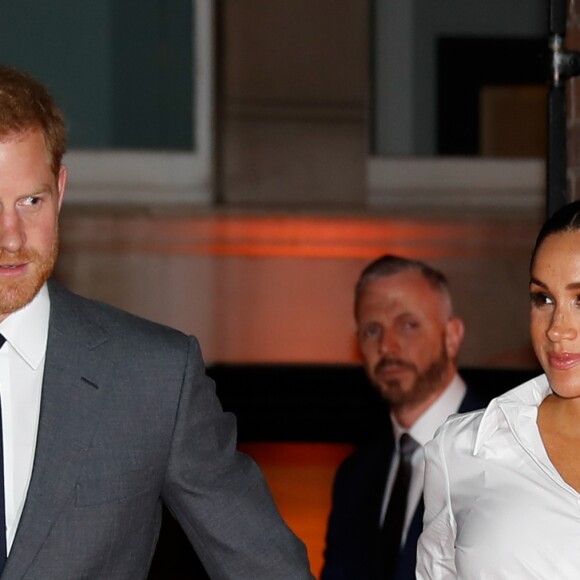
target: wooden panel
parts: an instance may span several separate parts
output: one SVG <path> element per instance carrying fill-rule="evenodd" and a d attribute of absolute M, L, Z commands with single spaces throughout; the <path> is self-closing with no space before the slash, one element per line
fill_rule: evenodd
<path fill-rule="evenodd" d="M 546 153 L 547 133 L 546 113 L 547 109 L 547 95 L 545 86 L 529 85 L 520 86 L 486 86 L 482 88 L 480 100 L 481 113 L 480 148 L 482 156 L 505 157 L 545 157 Z"/>

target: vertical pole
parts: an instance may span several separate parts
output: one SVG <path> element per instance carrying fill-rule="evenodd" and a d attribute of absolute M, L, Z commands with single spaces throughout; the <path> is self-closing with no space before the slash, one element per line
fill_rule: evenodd
<path fill-rule="evenodd" d="M 549 13 L 549 21 L 550 33 L 553 35 L 557 35 L 564 37 L 566 33 L 567 19 L 567 0 L 550 0 Z"/>
<path fill-rule="evenodd" d="M 566 32 L 567 0 L 550 0 L 549 15 L 549 23 L 550 31 L 549 46 L 552 57 L 548 96 L 548 148 L 546 174 L 546 212 L 548 217 L 568 202 L 567 181 L 567 123 L 565 78 L 561 76 L 561 60 L 564 38 Z"/>

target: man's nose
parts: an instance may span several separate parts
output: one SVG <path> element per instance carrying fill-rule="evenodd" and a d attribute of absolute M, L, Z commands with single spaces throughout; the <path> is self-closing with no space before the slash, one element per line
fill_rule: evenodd
<path fill-rule="evenodd" d="M 0 212 L 0 249 L 12 253 L 19 251 L 23 246 L 25 242 L 25 235 L 22 222 L 20 217 L 16 211 L 8 211 L 3 208 Z"/>
<path fill-rule="evenodd" d="M 397 336 L 395 331 L 391 329 L 383 329 L 382 334 L 381 332 L 379 347 L 382 354 L 391 354 L 400 355 L 400 343 Z"/>

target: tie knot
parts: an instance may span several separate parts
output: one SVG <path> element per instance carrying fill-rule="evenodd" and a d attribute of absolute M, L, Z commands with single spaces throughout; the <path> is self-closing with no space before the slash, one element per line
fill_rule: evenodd
<path fill-rule="evenodd" d="M 4 336 L 1 333 L 0 336 L 0 350 L 4 344 L 6 340 Z"/>
<path fill-rule="evenodd" d="M 408 433 L 403 433 L 400 438 L 400 452 L 401 456 L 409 461 L 414 452 L 418 447 L 419 443 L 412 438 Z"/>

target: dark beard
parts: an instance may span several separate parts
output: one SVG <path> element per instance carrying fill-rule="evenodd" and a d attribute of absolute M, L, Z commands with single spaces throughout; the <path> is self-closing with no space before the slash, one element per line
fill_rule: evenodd
<path fill-rule="evenodd" d="M 426 399 L 428 395 L 440 389 L 443 379 L 447 373 L 449 366 L 449 359 L 443 342 L 439 357 L 422 373 L 417 369 L 416 365 L 400 359 L 386 358 L 381 359 L 375 368 L 375 374 L 379 372 L 384 366 L 392 365 L 412 371 L 415 375 L 415 379 L 410 390 L 403 390 L 399 379 L 392 379 L 381 382 L 374 381 L 376 387 L 384 399 L 393 407 L 410 404 L 419 403 Z"/>

